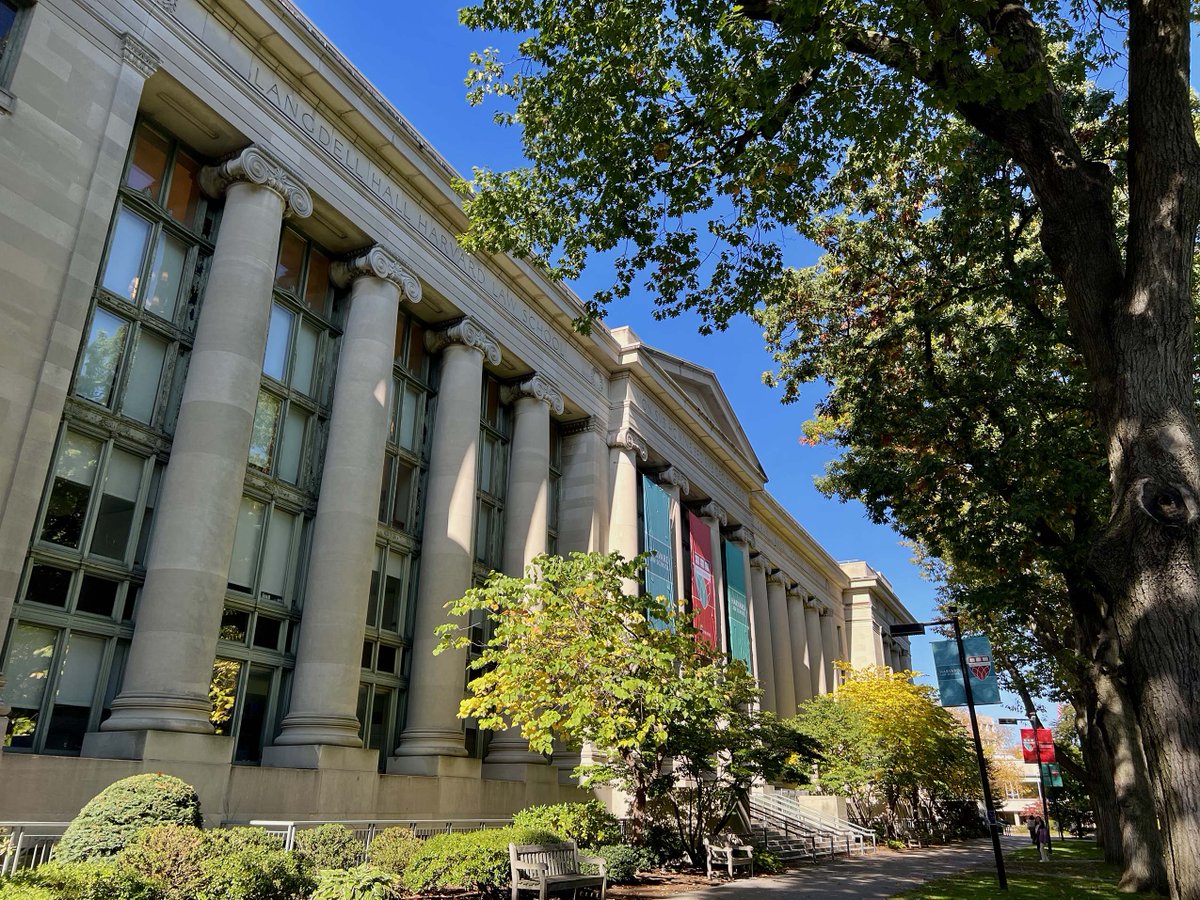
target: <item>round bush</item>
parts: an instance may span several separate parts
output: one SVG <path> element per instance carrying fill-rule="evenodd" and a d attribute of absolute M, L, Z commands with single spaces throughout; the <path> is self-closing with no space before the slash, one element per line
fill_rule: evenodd
<path fill-rule="evenodd" d="M 149 826 L 165 824 L 201 826 L 200 802 L 194 788 L 174 776 L 162 774 L 143 774 L 129 777 L 111 784 L 86 804 L 68 827 L 54 852 L 57 860 L 67 862 L 114 855 L 130 844 L 140 830 Z"/>
<path fill-rule="evenodd" d="M 315 828 L 299 830 L 295 836 L 295 849 L 307 858 L 316 869 L 349 869 L 360 864 L 364 854 L 363 845 L 347 827 L 334 823 L 326 823 Z"/>
<path fill-rule="evenodd" d="M 367 857 L 370 864 L 395 875 L 402 875 L 423 843 L 410 829 L 402 827 L 391 827 L 381 831 L 374 837 L 367 851 Z"/>
<path fill-rule="evenodd" d="M 195 896 L 195 900 L 301 900 L 308 897 L 317 885 L 312 867 L 303 856 L 285 851 L 277 843 L 272 847 L 245 846 L 239 849 L 210 856 L 203 864 L 204 886 Z M 239 831 L 251 831 L 255 829 L 229 829 Z M 209 846 L 214 849 L 221 841 Z"/>
<path fill-rule="evenodd" d="M 618 819 L 606 810 L 597 799 L 586 802 L 533 806 L 519 812 L 513 816 L 514 826 L 519 827 L 543 829 L 561 835 L 564 840 L 574 840 L 580 848 L 592 848 L 620 843 L 622 836 Z"/>
<path fill-rule="evenodd" d="M 636 881 L 636 874 L 639 870 L 653 867 L 654 859 L 650 852 L 625 844 L 614 844 L 601 847 L 595 853 L 606 861 L 606 875 L 610 883 L 627 884 Z"/>

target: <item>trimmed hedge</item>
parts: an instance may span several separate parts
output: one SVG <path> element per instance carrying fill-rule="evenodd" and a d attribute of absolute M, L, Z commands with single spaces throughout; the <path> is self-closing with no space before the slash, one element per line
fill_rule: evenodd
<path fill-rule="evenodd" d="M 160 825 L 147 828 L 140 832 L 136 839 L 116 857 L 116 864 L 162 884 L 164 900 L 190 900 L 205 881 L 204 864 L 211 854 L 211 847 L 204 831 L 193 826 L 171 825 Z"/>
<path fill-rule="evenodd" d="M 200 802 L 194 788 L 174 776 L 162 774 L 141 774 L 122 779 L 108 786 L 85 805 L 66 830 L 55 851 L 56 860 L 70 862 L 115 855 L 132 842 L 140 830 L 152 825 L 171 824 L 201 826 Z"/>
<path fill-rule="evenodd" d="M 349 829 L 342 825 L 334 823 L 326 823 L 315 828 L 298 830 L 295 836 L 295 848 L 310 861 L 316 869 L 349 869 L 359 865 L 364 855 L 364 847 Z"/>
<path fill-rule="evenodd" d="M 574 840 L 580 848 L 591 848 L 618 844 L 622 838 L 619 822 L 597 799 L 581 803 L 568 803 L 530 807 L 515 814 L 513 818 L 514 826 L 546 830 L 563 836 L 563 840 Z"/>
<path fill-rule="evenodd" d="M 508 891 L 511 885 L 508 846 L 510 842 L 520 844 L 555 843 L 564 841 L 560 835 L 545 830 L 510 827 L 437 835 L 425 840 L 402 875 L 404 888 L 417 893 L 453 888 L 475 890 L 490 896 L 497 896 Z"/>
<path fill-rule="evenodd" d="M 379 832 L 371 842 L 367 852 L 368 860 L 370 864 L 395 875 L 402 875 L 423 843 L 410 829 L 402 827 L 390 827 Z"/>
<path fill-rule="evenodd" d="M 52 861 L 31 870 L 21 872 L 0 884 L 0 900 L 163 900 L 164 895 L 160 884 L 120 865 L 112 860 L 97 860 L 68 863 Z"/>

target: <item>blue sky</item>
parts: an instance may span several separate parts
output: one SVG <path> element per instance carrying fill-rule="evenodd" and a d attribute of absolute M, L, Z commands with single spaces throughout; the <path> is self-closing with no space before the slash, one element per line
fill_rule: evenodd
<path fill-rule="evenodd" d="M 887 576 L 904 603 L 919 620 L 932 617 L 935 586 L 923 580 L 896 532 L 868 522 L 859 504 L 826 499 L 812 485 L 833 453 L 827 448 L 800 445 L 801 426 L 822 392 L 812 387 L 797 405 L 781 406 L 777 392 L 762 385 L 761 374 L 772 365 L 758 328 L 746 318 L 738 319 L 726 333 L 710 336 L 697 334 L 697 318 L 653 321 L 649 299 L 635 297 L 617 304 L 610 312 L 609 325 L 629 324 L 646 342 L 714 369 L 770 479 L 768 488 L 836 559 L 864 559 Z M 474 164 L 502 170 L 521 163 L 518 132 L 493 125 L 489 112 L 466 104 L 464 82 L 470 51 L 501 42 L 463 29 L 457 22 L 458 2 L 413 3 L 384 0 L 298 0 L 299 6 L 459 172 L 467 175 Z M 583 297 L 611 283 L 611 269 L 597 261 L 573 287 Z M 816 249 L 797 238 L 786 248 L 789 263 L 808 265 L 816 260 Z M 914 668 L 928 672 L 932 669 L 928 639 L 913 639 Z"/>

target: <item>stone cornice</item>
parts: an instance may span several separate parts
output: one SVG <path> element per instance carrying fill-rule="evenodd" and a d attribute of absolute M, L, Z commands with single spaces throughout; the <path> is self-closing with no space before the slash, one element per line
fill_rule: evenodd
<path fill-rule="evenodd" d="M 648 446 L 640 434 L 631 428 L 627 427 L 608 433 L 608 444 L 610 448 L 636 452 L 644 462 L 648 457 Z"/>
<path fill-rule="evenodd" d="M 516 384 L 503 386 L 501 390 L 501 398 L 504 403 L 511 403 L 522 398 L 530 398 L 540 401 L 545 402 L 556 415 L 561 415 L 564 409 L 564 402 L 561 392 L 551 381 L 541 374 L 534 375 Z"/>
<path fill-rule="evenodd" d="M 417 276 L 400 262 L 399 258 L 392 252 L 380 245 L 376 245 L 346 260 L 338 261 L 333 264 L 331 271 L 332 280 L 340 287 L 347 287 L 358 277 L 373 277 L 389 281 L 398 287 L 402 296 L 412 303 L 418 303 L 422 298 L 422 286 Z"/>
<path fill-rule="evenodd" d="M 754 541 L 754 533 L 744 526 L 739 525 L 728 528 L 724 536 L 726 540 L 735 543 L 744 544 L 748 546 L 752 545 Z"/>
<path fill-rule="evenodd" d="M 697 514 L 703 518 L 709 518 L 716 519 L 723 526 L 727 524 L 727 514 L 724 508 L 714 501 L 710 500 L 699 507 Z"/>
<path fill-rule="evenodd" d="M 160 68 L 161 60 L 151 49 L 136 36 L 131 33 L 127 32 L 122 35 L 122 45 L 121 49 L 122 59 L 140 73 L 143 78 L 149 78 Z"/>
<path fill-rule="evenodd" d="M 277 193 L 285 202 L 284 214 L 304 218 L 312 213 L 313 205 L 310 193 L 304 185 L 268 153 L 260 147 L 253 145 L 214 166 L 205 167 L 200 174 L 200 184 L 205 193 L 214 198 L 222 196 L 230 185 L 239 182 L 247 182 L 260 185 Z"/>
<path fill-rule="evenodd" d="M 691 488 L 689 479 L 676 467 L 671 466 L 656 475 L 656 479 L 660 484 L 664 484 L 678 486 L 683 494 L 690 493 Z"/>
<path fill-rule="evenodd" d="M 501 360 L 501 353 L 498 344 L 490 334 L 471 318 L 463 318 L 453 325 L 442 330 L 426 333 L 426 345 L 430 352 L 437 353 L 450 344 L 461 344 L 479 351 L 492 365 L 498 365 Z"/>

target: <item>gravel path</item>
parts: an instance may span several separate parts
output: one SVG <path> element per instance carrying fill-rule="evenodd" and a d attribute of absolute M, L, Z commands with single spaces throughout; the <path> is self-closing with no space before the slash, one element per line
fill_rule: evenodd
<path fill-rule="evenodd" d="M 901 852 L 882 850 L 873 855 L 806 866 L 779 876 L 739 880 L 676 896 L 673 900 L 770 900 L 777 897 L 846 900 L 850 898 L 887 898 L 927 881 L 966 870 L 993 870 L 994 864 L 990 841 L 981 839 L 942 847 Z M 1020 837 L 1003 837 L 1004 850 L 1010 851 L 1024 845 Z"/>

